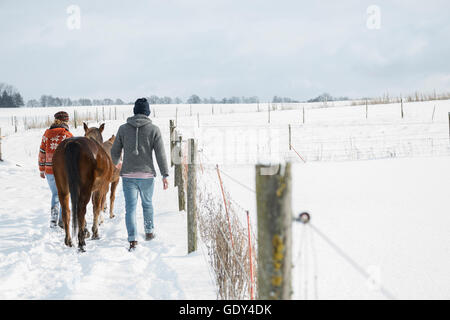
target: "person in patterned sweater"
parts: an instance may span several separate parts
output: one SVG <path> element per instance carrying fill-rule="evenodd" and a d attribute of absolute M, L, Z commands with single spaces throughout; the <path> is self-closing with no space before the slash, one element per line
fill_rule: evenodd
<path fill-rule="evenodd" d="M 63 229 L 63 224 L 57 189 L 52 167 L 52 161 L 53 155 L 58 145 L 64 140 L 73 136 L 69 131 L 68 120 L 69 122 L 69 116 L 67 112 L 61 111 L 54 115 L 55 120 L 48 130 L 46 130 L 42 138 L 39 153 L 39 169 L 41 178 L 46 179 L 49 185 L 52 194 L 51 201 L 51 218 L 50 227 L 53 228 L 58 225 Z"/>

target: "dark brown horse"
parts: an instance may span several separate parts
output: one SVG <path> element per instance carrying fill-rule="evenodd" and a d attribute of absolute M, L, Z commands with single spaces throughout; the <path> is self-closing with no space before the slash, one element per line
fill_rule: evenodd
<path fill-rule="evenodd" d="M 103 148 L 103 141 L 102 134 L 105 125 L 103 124 L 98 128 L 89 128 L 84 122 L 85 137 L 75 137 L 64 140 L 56 149 L 53 158 L 53 169 L 58 192 L 59 199 L 62 207 L 62 214 L 65 231 L 65 245 L 72 246 L 69 226 L 70 222 L 69 193 L 71 198 L 72 208 L 72 220 L 73 232 L 74 238 L 78 233 L 78 246 L 80 251 L 84 251 L 85 244 L 85 238 L 89 236 L 86 226 L 85 213 L 86 215 L 86 207 L 92 196 L 93 204 L 93 214 L 92 239 L 99 239 L 98 230 L 99 214 L 104 205 L 105 200 L 109 185 L 112 180 L 114 168 L 111 158 Z"/>
<path fill-rule="evenodd" d="M 110 205 L 109 209 L 110 213 L 110 219 L 114 218 L 114 214 L 113 212 L 114 208 L 115 194 L 117 186 L 120 180 L 120 171 L 118 168 L 114 167 L 113 177 L 112 178 L 110 190 Z M 111 151 L 113 144 L 115 140 L 115 135 L 113 135 L 110 139 L 103 143 L 103 147 L 108 154 L 111 155 Z M 106 200 L 105 202 L 104 211 L 106 212 L 107 208 L 106 204 Z M 101 222 L 103 222 L 103 218 L 101 218 Z"/>

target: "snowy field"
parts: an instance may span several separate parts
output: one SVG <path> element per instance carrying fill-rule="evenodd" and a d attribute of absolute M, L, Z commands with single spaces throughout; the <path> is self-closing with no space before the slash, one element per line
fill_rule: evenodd
<path fill-rule="evenodd" d="M 293 206 L 295 214 L 305 210 L 311 212 L 313 225 L 340 247 L 398 299 L 450 299 L 450 187 L 450 146 L 448 138 L 448 116 L 450 101 L 432 101 L 405 104 L 402 119 L 399 104 L 369 105 L 367 116 L 365 106 L 346 106 L 341 102 L 327 108 L 317 104 L 278 105 L 268 114 L 267 104 L 218 106 L 204 105 L 156 106 L 156 113 L 150 117 L 161 127 L 168 151 L 168 120 L 177 118 L 178 128 L 185 138 L 198 138 L 203 165 L 218 165 L 243 185 L 225 176 L 224 183 L 234 200 L 250 211 L 252 224 L 256 227 L 255 196 L 245 187 L 254 188 L 254 163 L 261 161 L 274 163 L 288 159 L 293 163 Z M 154 196 L 156 239 L 149 243 L 143 241 L 135 253 L 128 253 L 124 218 L 124 202 L 121 183 L 117 192 L 116 219 L 106 221 L 100 228 L 100 241 L 87 241 L 87 254 L 81 254 L 63 245 L 63 231 L 49 229 L 50 192 L 46 181 L 39 178 L 36 158 L 43 129 L 19 130 L 15 134 L 12 116 L 44 119 L 54 114 L 56 109 L 0 109 L 0 125 L 3 134 L 2 147 L 4 161 L 0 165 L 0 299 L 91 299 L 108 298 L 131 299 L 216 299 L 216 288 L 203 250 L 187 256 L 185 214 L 177 211 L 176 188 L 164 192 L 158 178 Z M 308 227 L 294 223 L 294 262 L 293 279 L 294 299 L 381 299 L 385 298 L 375 286 L 359 274 Z M 132 106 L 120 106 L 118 120 L 106 120 L 105 139 L 109 138 L 132 111 Z M 115 107 L 105 107 L 105 119 L 115 112 Z M 291 125 L 291 145 L 296 150 L 289 150 L 289 125 Z M 74 134 L 81 135 L 83 130 L 79 127 Z M 91 212 L 87 219 L 89 227 L 92 220 Z"/>

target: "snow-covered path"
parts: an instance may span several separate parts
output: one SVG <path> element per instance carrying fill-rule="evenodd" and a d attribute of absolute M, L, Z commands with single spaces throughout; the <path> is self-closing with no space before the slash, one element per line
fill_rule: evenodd
<path fill-rule="evenodd" d="M 35 154 L 26 155 L 25 149 L 35 149 L 36 140 L 40 139 L 40 134 L 32 133 L 12 137 L 5 142 L 20 146 L 12 152 L 12 158 L 21 160 L 20 167 L 13 161 L 0 162 L 0 299 L 216 299 L 216 294 L 202 250 L 187 256 L 186 225 L 185 212 L 178 213 L 176 195 L 173 188 L 163 192 L 161 181 L 157 178 L 154 197 L 155 207 L 155 228 L 157 236 L 151 243 L 143 241 L 142 209 L 138 208 L 138 226 L 141 236 L 138 249 L 132 253 L 127 251 L 126 229 L 124 219 L 124 202 L 121 183 L 116 194 L 115 218 L 110 220 L 105 213 L 105 222 L 100 228 L 101 240 L 87 240 L 86 253 L 80 255 L 75 248 L 66 248 L 63 243 L 64 233 L 62 229 L 49 229 L 50 191 L 46 181 L 40 178 L 35 167 Z M 92 207 L 90 203 L 87 217 L 88 227 L 92 227 Z"/>

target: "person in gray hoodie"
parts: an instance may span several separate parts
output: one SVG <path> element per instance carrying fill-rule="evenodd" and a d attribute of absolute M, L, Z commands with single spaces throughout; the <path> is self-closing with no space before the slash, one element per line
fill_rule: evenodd
<path fill-rule="evenodd" d="M 125 217 L 128 236 L 128 240 L 130 244 L 130 250 L 135 249 L 138 243 L 137 238 L 136 209 L 139 194 L 141 198 L 144 218 L 145 239 L 148 241 L 154 238 L 153 210 L 152 198 L 154 187 L 154 179 L 157 175 L 153 162 L 153 151 L 155 154 L 157 163 L 161 174 L 163 178 L 163 187 L 165 191 L 168 187 L 168 182 L 167 178 L 169 174 L 168 166 L 163 141 L 160 130 L 148 117 L 150 113 L 149 103 L 144 97 L 135 101 L 134 112 L 134 116 L 127 119 L 127 123 L 120 126 L 117 133 L 116 138 L 111 150 L 111 155 L 113 163 L 121 170 L 120 174 L 122 178 L 126 214 Z M 123 149 L 123 163 L 119 164 L 122 152 Z"/>

